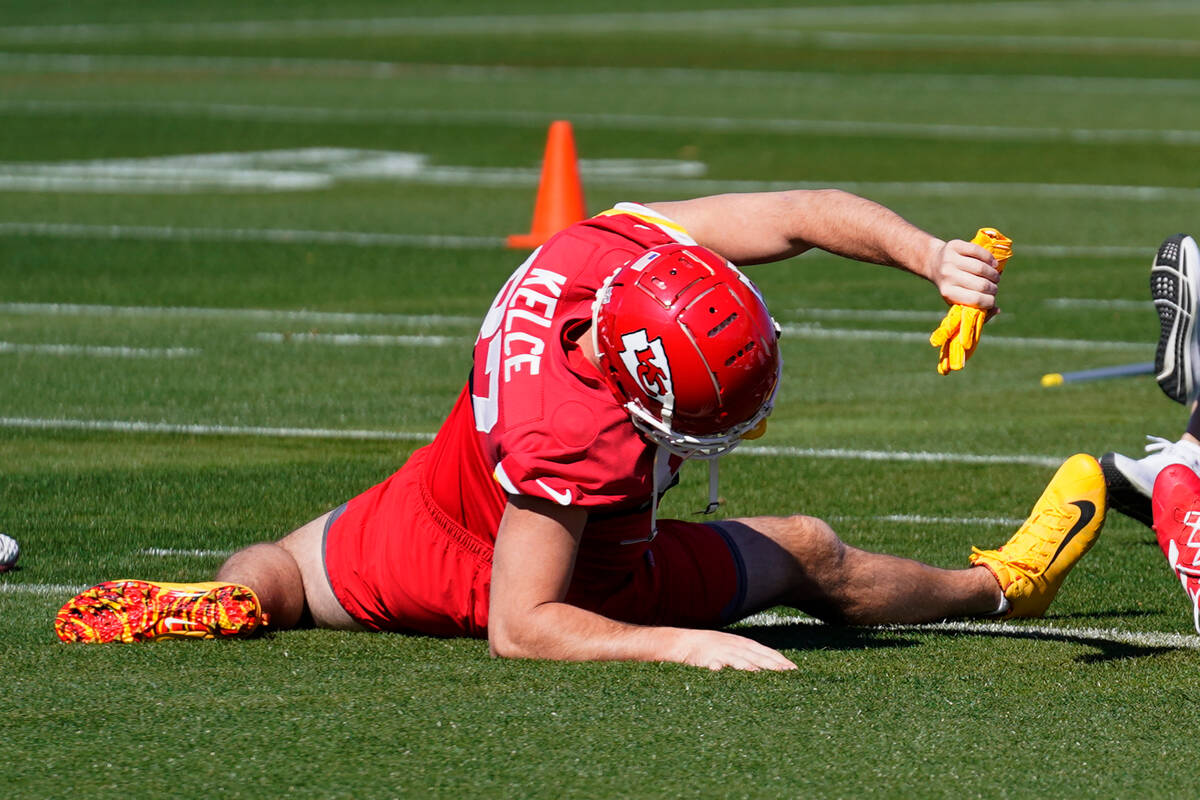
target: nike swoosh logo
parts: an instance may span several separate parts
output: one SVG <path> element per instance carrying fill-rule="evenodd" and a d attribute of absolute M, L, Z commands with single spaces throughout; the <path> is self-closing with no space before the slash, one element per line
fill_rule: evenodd
<path fill-rule="evenodd" d="M 560 505 L 566 506 L 571 504 L 574 495 L 570 489 L 559 491 L 553 489 L 549 486 L 541 479 L 537 479 L 536 482 L 540 487 L 546 491 L 550 498 Z"/>
<path fill-rule="evenodd" d="M 1072 501 L 1071 505 L 1076 506 L 1080 512 L 1080 517 L 1068 532 L 1047 564 L 1045 572 L 1074 537 L 1089 524 L 1095 515 L 1095 505 L 1090 501 L 1083 500 L 1079 501 Z"/>
<path fill-rule="evenodd" d="M 204 626 L 192 620 L 173 617 L 167 617 L 160 621 L 157 626 L 162 632 L 171 633 L 182 633 L 202 630 Z"/>

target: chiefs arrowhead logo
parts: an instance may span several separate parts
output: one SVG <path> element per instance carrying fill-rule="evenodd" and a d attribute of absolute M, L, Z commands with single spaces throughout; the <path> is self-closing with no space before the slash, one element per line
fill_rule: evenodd
<path fill-rule="evenodd" d="M 649 341 L 645 328 L 623 335 L 621 339 L 623 346 L 620 357 L 627 371 L 638 383 L 648 396 L 669 407 L 673 404 L 673 392 L 670 368 L 660 337 Z"/>

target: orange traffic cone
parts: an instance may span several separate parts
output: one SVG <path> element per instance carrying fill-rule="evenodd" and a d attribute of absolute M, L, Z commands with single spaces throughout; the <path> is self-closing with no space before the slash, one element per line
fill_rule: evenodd
<path fill-rule="evenodd" d="M 579 173 L 572 128 L 569 122 L 559 120 L 550 125 L 534 212 L 531 233 L 511 235 L 507 238 L 507 247 L 532 249 L 541 245 L 555 233 L 586 217 L 583 191 Z"/>

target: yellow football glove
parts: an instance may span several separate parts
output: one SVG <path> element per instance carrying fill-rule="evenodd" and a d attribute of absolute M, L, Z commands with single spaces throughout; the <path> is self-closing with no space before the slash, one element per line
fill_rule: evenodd
<path fill-rule="evenodd" d="M 987 315 L 985 310 L 957 304 L 950 308 L 943 320 L 930 336 L 930 344 L 940 349 L 937 371 L 942 375 L 962 369 L 978 344 Z M 988 250 L 996 260 L 998 269 L 1002 272 L 1006 262 L 1011 255 L 1011 240 L 996 230 L 982 227 L 971 241 Z"/>

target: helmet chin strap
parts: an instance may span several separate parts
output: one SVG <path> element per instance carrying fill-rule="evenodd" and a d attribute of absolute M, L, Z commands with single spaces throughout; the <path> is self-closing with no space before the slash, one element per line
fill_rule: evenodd
<path fill-rule="evenodd" d="M 650 542 L 657 536 L 657 509 L 659 501 L 661 480 L 660 475 L 660 458 L 669 457 L 669 453 L 662 446 L 656 446 L 652 466 L 652 485 L 651 508 L 650 531 L 648 537 L 622 540 L 620 545 L 627 545 Z"/>
<path fill-rule="evenodd" d="M 620 545 L 628 545 L 653 541 L 657 534 L 657 512 L 660 496 L 661 477 L 660 472 L 660 459 L 669 458 L 670 452 L 664 447 L 656 446 L 653 465 L 650 530 L 649 535 L 645 538 L 622 540 Z M 707 458 L 709 469 L 709 495 L 707 507 L 700 513 L 711 514 L 721 505 L 718 498 L 719 482 L 719 457 Z"/>
<path fill-rule="evenodd" d="M 709 468 L 709 494 L 708 505 L 702 513 L 707 514 L 713 514 L 720 504 L 718 497 L 719 479 L 719 458 L 713 458 L 708 460 Z"/>

